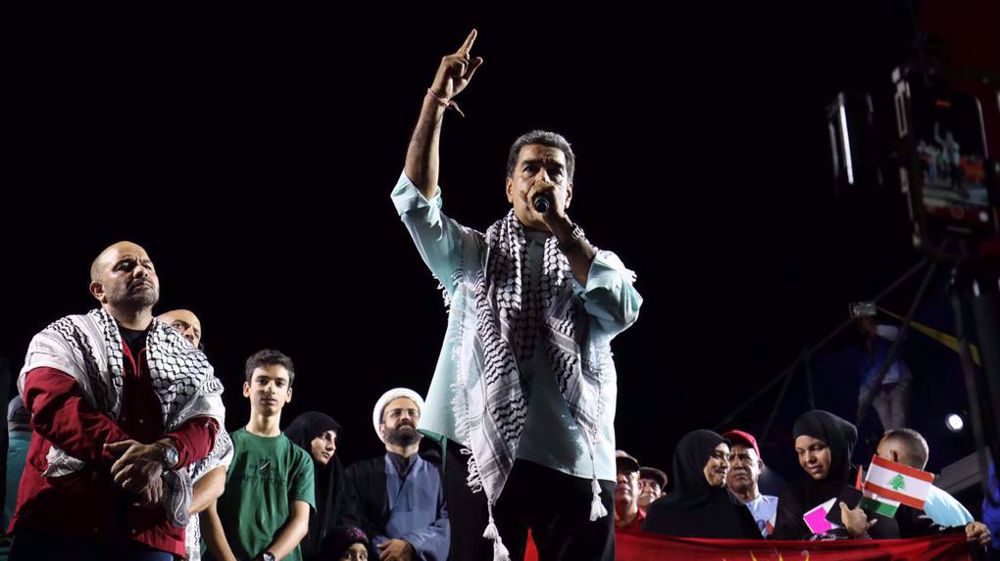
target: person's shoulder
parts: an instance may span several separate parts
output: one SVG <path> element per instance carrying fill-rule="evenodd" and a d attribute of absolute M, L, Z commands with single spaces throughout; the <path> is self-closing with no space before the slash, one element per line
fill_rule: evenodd
<path fill-rule="evenodd" d="M 668 496 L 664 495 L 659 498 L 648 505 L 645 511 L 647 520 L 650 515 L 656 515 L 662 513 L 664 510 L 669 508 L 668 505 L 669 501 L 667 500 Z"/>
<path fill-rule="evenodd" d="M 286 441 L 282 443 L 289 448 L 291 457 L 292 457 L 294 463 L 301 464 L 305 463 L 312 464 L 312 458 L 310 453 L 290 440 L 285 435 L 280 436 Z"/>
<path fill-rule="evenodd" d="M 799 497 L 804 490 L 806 483 L 802 478 L 786 485 L 779 494 L 777 498 L 779 503 L 787 504 L 791 502 L 797 502 Z"/>
<path fill-rule="evenodd" d="M 433 455 L 429 457 L 418 453 L 416 457 L 420 459 L 425 470 L 437 474 L 439 478 L 443 481 L 443 472 L 439 457 Z"/>
<path fill-rule="evenodd" d="M 954 498 L 949 492 L 933 484 L 929 485 L 928 498 L 937 498 L 946 500 Z"/>
<path fill-rule="evenodd" d="M 234 455 L 239 455 L 239 453 L 244 452 L 248 446 L 252 444 L 252 442 L 249 437 L 249 433 L 242 427 L 239 429 L 228 434 L 230 439 Z"/>
<path fill-rule="evenodd" d="M 933 504 L 943 504 L 950 508 L 961 508 L 962 510 L 966 510 L 965 506 L 949 492 L 931 484 L 929 493 L 926 502 Z"/>
<path fill-rule="evenodd" d="M 35 333 L 34 338 L 44 335 L 61 335 L 67 338 L 73 333 L 78 331 L 79 327 L 92 321 L 89 314 L 69 314 L 56 319 L 48 324 L 42 329 Z"/>
<path fill-rule="evenodd" d="M 57 324 L 67 322 L 77 322 L 88 321 L 94 317 L 94 313 L 87 313 L 83 314 L 70 314 L 62 316 L 51 322 L 47 327 L 51 327 Z"/>
<path fill-rule="evenodd" d="M 385 468 L 385 456 L 376 456 L 378 457 L 369 458 L 356 461 L 346 468 L 346 472 L 350 474 L 358 474 L 368 472 L 382 472 Z"/>

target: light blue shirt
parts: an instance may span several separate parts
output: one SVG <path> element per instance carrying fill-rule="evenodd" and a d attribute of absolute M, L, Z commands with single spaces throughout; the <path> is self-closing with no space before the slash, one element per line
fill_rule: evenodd
<path fill-rule="evenodd" d="M 931 484 L 929 493 L 925 501 L 924 508 L 925 514 L 937 524 L 945 527 L 964 526 L 974 521 L 972 515 L 963 505 L 947 492 Z"/>
<path fill-rule="evenodd" d="M 600 479 L 613 481 L 616 475 L 614 423 L 617 394 L 617 374 L 611 357 L 610 342 L 613 337 L 630 326 L 637 318 L 642 299 L 633 286 L 634 274 L 624 266 L 616 255 L 607 251 L 598 251 L 591 264 L 586 286 L 574 282 L 574 294 L 580 298 L 588 317 L 586 335 L 581 345 L 584 360 L 599 361 L 604 379 L 600 394 L 602 405 L 593 465 L 590 460 L 586 437 L 569 411 L 544 352 L 537 351 L 528 363 L 518 365 L 524 374 L 533 378 L 532 394 L 524 429 L 518 447 L 517 456 L 577 477 L 590 478 L 595 470 Z M 463 353 L 459 347 L 465 330 L 475 330 L 474 279 L 485 263 L 485 235 L 448 218 L 441 210 L 442 204 L 440 187 L 428 201 L 403 173 L 392 193 L 392 201 L 426 265 L 441 283 L 451 303 L 445 339 L 430 386 L 421 420 L 421 429 L 437 433 L 464 444 L 453 407 L 460 368 L 470 369 L 477 377 L 482 368 L 482 349 L 477 338 L 472 352 Z M 528 234 L 527 258 L 529 282 L 539 275 L 545 235 Z"/>
<path fill-rule="evenodd" d="M 378 545 L 390 539 L 403 539 L 412 545 L 421 561 L 445 561 L 448 557 L 450 546 L 450 521 L 445 502 L 441 476 L 437 468 L 417 455 L 413 456 L 405 477 L 401 476 L 387 454 L 385 458 L 386 488 L 390 514 L 386 526 L 387 536 L 374 536 L 371 543 Z"/>

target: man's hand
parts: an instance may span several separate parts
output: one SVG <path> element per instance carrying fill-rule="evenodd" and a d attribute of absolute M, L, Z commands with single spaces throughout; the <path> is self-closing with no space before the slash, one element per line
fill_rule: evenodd
<path fill-rule="evenodd" d="M 135 506 L 143 508 L 153 508 L 161 505 L 163 498 L 163 481 L 162 477 L 154 480 L 143 490 L 139 492 Z"/>
<path fill-rule="evenodd" d="M 473 28 L 463 44 L 455 53 L 443 57 L 431 88 L 433 94 L 448 101 L 465 89 L 476 70 L 484 62 L 481 57 L 471 58 L 471 48 L 477 36 L 477 31 Z"/>
<path fill-rule="evenodd" d="M 416 551 L 410 543 L 400 539 L 392 539 L 377 546 L 380 552 L 379 557 L 380 561 L 414 561 L 416 557 Z"/>
<path fill-rule="evenodd" d="M 127 440 L 105 445 L 109 452 L 119 458 L 112 466 L 111 472 L 114 482 L 126 491 L 139 496 L 141 504 L 147 498 L 151 500 L 156 497 L 155 492 L 150 486 L 160 482 L 163 467 L 161 462 L 162 452 L 161 448 L 154 444 L 143 444 L 133 440 Z M 162 482 L 159 494 L 162 499 Z"/>
<path fill-rule="evenodd" d="M 527 205 L 532 215 L 543 223 L 554 233 L 559 225 L 572 224 L 566 213 L 566 186 L 558 185 L 544 181 L 538 181 L 530 188 L 525 196 Z M 534 206 L 535 199 L 540 196 L 548 198 L 550 205 L 546 213 L 539 213 Z"/>
<path fill-rule="evenodd" d="M 859 539 L 864 537 L 868 531 L 877 521 L 877 519 L 868 520 L 866 512 L 860 508 L 849 509 L 845 502 L 840 502 L 841 514 L 841 519 L 849 534 L 852 539 Z"/>
<path fill-rule="evenodd" d="M 965 527 L 967 542 L 974 543 L 983 546 L 989 545 L 991 538 L 991 534 L 988 528 L 981 522 L 972 522 Z"/>

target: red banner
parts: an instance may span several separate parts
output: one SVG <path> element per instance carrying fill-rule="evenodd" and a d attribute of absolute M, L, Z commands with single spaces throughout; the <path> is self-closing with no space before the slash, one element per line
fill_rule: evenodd
<path fill-rule="evenodd" d="M 971 561 L 973 558 L 962 533 L 931 537 L 900 540 L 848 540 L 817 542 L 801 541 L 757 541 L 675 538 L 660 536 L 620 534 L 616 535 L 616 561 L 875 561 L 905 560 L 910 561 Z"/>
<path fill-rule="evenodd" d="M 616 561 L 897 561 L 970 561 L 974 559 L 966 543 L 964 533 L 902 540 L 848 540 L 819 542 L 799 541 L 756 541 L 677 538 L 654 535 L 620 534 L 616 535 Z M 538 555 L 530 536 L 524 561 L 538 561 Z"/>

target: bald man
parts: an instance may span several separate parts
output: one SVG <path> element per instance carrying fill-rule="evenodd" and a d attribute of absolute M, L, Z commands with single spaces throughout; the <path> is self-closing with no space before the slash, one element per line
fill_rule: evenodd
<path fill-rule="evenodd" d="M 968 541 L 986 545 L 990 542 L 990 532 L 984 524 L 974 521 L 972 516 L 965 507 L 944 490 L 932 485 L 924 507 L 924 514 L 936 524 L 943 527 L 964 527 Z M 876 449 L 876 454 L 882 458 L 921 470 L 925 470 L 929 457 L 929 447 L 924 437 L 917 431 L 907 428 L 897 428 L 885 432 Z"/>
<path fill-rule="evenodd" d="M 183 309 L 176 309 L 162 314 L 156 318 L 171 327 L 177 331 L 195 347 L 201 349 L 202 328 L 200 320 L 194 313 L 189 310 Z"/>
<path fill-rule="evenodd" d="M 219 427 L 215 445 L 210 453 L 187 468 L 188 473 L 194 485 L 191 503 L 188 511 L 190 518 L 185 534 L 187 561 L 201 561 L 201 543 L 203 536 L 209 549 L 218 558 L 225 557 L 218 554 L 220 541 L 225 539 L 220 519 L 214 506 L 217 499 L 224 492 L 227 471 L 234 454 L 233 442 L 224 427 Z M 199 318 L 191 310 L 177 309 L 160 314 L 157 319 L 175 330 L 191 343 L 195 348 L 201 349 L 202 326 Z"/>
<path fill-rule="evenodd" d="M 929 458 L 929 447 L 923 436 L 917 431 L 907 428 L 900 428 L 885 432 L 877 447 L 876 453 L 879 457 L 916 468 L 924 471 Z M 972 515 L 964 506 L 945 491 L 932 485 L 931 492 L 926 502 L 924 511 L 934 522 L 945 527 L 958 526 L 965 526 L 973 521 Z"/>
<path fill-rule="evenodd" d="M 159 281 L 151 259 L 143 248 L 131 242 L 119 242 L 105 249 L 92 263 L 89 290 L 100 306 L 84 315 L 64 316 L 32 338 L 17 385 L 32 416 L 33 434 L 10 529 L 15 534 L 10 560 L 59 559 L 168 561 L 185 554 L 183 529 L 187 513 L 163 497 L 175 497 L 176 484 L 183 486 L 183 468 L 208 455 L 224 417 L 220 384 L 205 356 L 174 330 L 151 316 L 159 296 Z M 166 493 L 163 481 L 173 482 Z"/>

